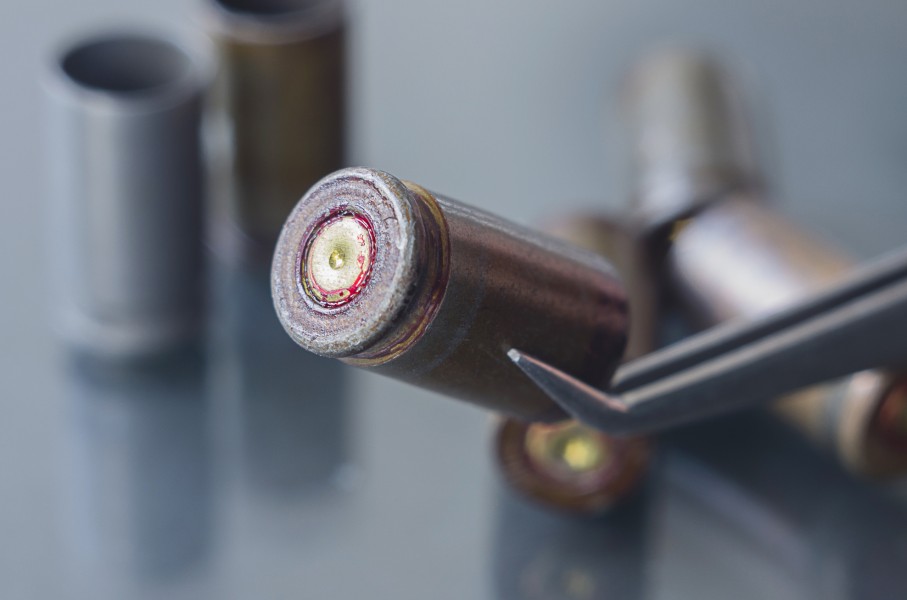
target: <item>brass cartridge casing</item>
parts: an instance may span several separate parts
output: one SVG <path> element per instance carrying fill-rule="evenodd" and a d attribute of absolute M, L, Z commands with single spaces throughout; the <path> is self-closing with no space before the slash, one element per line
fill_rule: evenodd
<path fill-rule="evenodd" d="M 624 291 L 610 265 L 601 257 L 503 221 L 489 214 L 433 194 L 376 169 L 344 169 L 323 179 L 304 196 L 287 220 L 277 245 L 272 268 L 272 293 L 278 316 L 290 336 L 305 349 L 527 420 L 555 421 L 565 414 L 508 359 L 506 352 L 514 347 L 546 361 L 594 386 L 606 386 L 623 353 L 627 334 L 627 303 Z"/>
<path fill-rule="evenodd" d="M 219 208 L 218 224 L 221 245 L 241 254 L 269 257 L 282 225 L 295 203 L 316 180 L 343 166 L 345 125 L 345 28 L 343 2 L 336 0 L 207 0 L 207 26 L 219 55 L 220 70 L 213 101 L 215 122 L 227 130 L 228 164 L 221 169 L 228 184 L 217 194 L 226 200 Z"/>
<path fill-rule="evenodd" d="M 563 511 L 585 514 L 601 514 L 631 496 L 641 483 L 648 469 L 652 450 L 652 440 L 648 437 L 613 437 L 573 420 L 556 423 L 524 423 L 512 418 L 497 420 L 494 445 L 498 467 L 504 480 L 523 495 L 540 504 Z M 655 346 L 658 309 L 657 283 L 652 276 L 645 245 L 632 224 L 590 215 L 581 215 L 556 222 L 545 231 L 575 245 L 595 252 L 614 264 L 627 290 L 631 306 L 629 337 L 624 359 L 632 359 L 647 353 Z"/>

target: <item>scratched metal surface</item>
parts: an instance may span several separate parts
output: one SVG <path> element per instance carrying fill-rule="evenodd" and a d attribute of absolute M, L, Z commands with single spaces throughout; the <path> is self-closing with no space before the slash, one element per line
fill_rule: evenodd
<path fill-rule="evenodd" d="M 261 276 L 219 269 L 209 350 L 148 375 L 129 375 L 75 362 L 56 346 L 47 319 L 54 299 L 47 296 L 40 93 L 36 74 L 51 44 L 63 34 L 101 23 L 137 23 L 191 32 L 192 4 L 178 1 L 38 0 L 0 6 L 3 87 L 0 116 L 0 241 L 3 417 L 0 421 L 0 594 L 4 598 L 509 598 L 899 598 L 907 581 L 907 498 L 896 485 L 878 489 L 853 480 L 767 419 L 736 419 L 672 435 L 639 503 L 595 524 L 546 514 L 509 497 L 496 482 L 489 447 L 490 419 L 480 411 L 386 380 L 345 370 L 298 352 L 276 324 Z M 352 162 L 379 167 L 528 224 L 560 210 L 620 205 L 627 187 L 618 149 L 614 99 L 622 70 L 638 52 L 667 40 L 713 48 L 744 75 L 757 104 L 760 139 L 783 211 L 863 257 L 904 243 L 907 178 L 906 4 L 893 1 L 833 2 L 774 0 L 734 5 L 716 0 L 608 0 L 427 3 L 419 0 L 365 0 L 353 3 Z"/>

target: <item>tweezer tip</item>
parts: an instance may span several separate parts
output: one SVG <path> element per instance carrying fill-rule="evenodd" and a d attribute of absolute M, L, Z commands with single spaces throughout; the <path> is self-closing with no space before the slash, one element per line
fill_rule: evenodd
<path fill-rule="evenodd" d="M 542 361 L 513 348 L 508 351 L 507 355 L 537 387 L 543 391 L 570 416 L 605 430 L 618 429 L 626 415 L 628 407 L 618 399 L 610 396 Z"/>

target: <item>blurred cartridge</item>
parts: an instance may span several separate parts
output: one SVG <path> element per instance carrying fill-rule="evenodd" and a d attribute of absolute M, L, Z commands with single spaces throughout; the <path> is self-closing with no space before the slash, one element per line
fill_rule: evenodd
<path fill-rule="evenodd" d="M 612 437 L 574 420 L 568 420 L 556 423 L 527 423 L 511 417 L 498 422 L 494 440 L 497 463 L 503 478 L 511 487 L 535 502 L 548 507 L 567 512 L 592 515 L 605 512 L 632 495 L 642 483 L 650 461 L 651 451 L 650 439 L 643 437 Z"/>
<path fill-rule="evenodd" d="M 741 99 L 725 74 L 706 56 L 683 50 L 664 50 L 648 56 L 629 76 L 622 100 L 635 194 L 639 199 L 636 207 L 639 217 L 654 230 L 693 213 L 732 190 L 744 188 L 752 189 L 760 179 L 753 161 L 752 141 L 743 121 Z"/>
<path fill-rule="evenodd" d="M 653 106 L 659 103 L 648 96 L 685 97 L 684 109 L 657 115 L 648 112 L 630 111 L 637 118 L 660 123 L 660 134 L 650 132 L 650 137 L 667 140 L 658 145 L 648 145 L 647 161 L 637 162 L 639 188 L 636 196 L 637 208 L 656 233 L 654 244 L 663 246 L 664 279 L 681 305 L 705 326 L 733 318 L 756 318 L 785 307 L 811 291 L 838 279 L 851 264 L 766 208 L 756 187 L 750 153 L 728 149 L 745 148 L 746 133 L 735 116 L 740 110 L 709 110 L 731 95 L 718 69 L 706 60 L 668 54 L 644 64 L 633 80 L 648 83 L 635 89 L 628 106 Z M 857 374 L 839 382 L 806 390 L 776 404 L 775 409 L 782 417 L 822 445 L 832 449 L 849 469 L 872 476 L 901 472 L 907 467 L 907 387 L 903 378 L 875 371 Z M 680 173 L 685 181 L 669 208 L 646 184 L 661 171 Z M 708 202 L 703 205 L 692 158 L 707 155 L 713 182 Z M 650 131 L 647 123 L 634 124 L 637 131 Z M 688 144 L 694 157 L 686 158 L 681 149 Z M 645 140 L 636 140 L 637 147 L 646 145 Z"/>
<path fill-rule="evenodd" d="M 613 437 L 573 420 L 556 423 L 525 423 L 513 418 L 497 419 L 495 438 L 496 459 L 503 478 L 510 486 L 537 503 L 568 512 L 594 514 L 605 512 L 632 495 L 643 480 L 650 461 L 652 441 L 647 437 Z M 631 308 L 629 338 L 624 356 L 626 360 L 643 355 L 654 347 L 658 314 L 656 280 L 651 274 L 645 245 L 632 224 L 591 215 L 579 215 L 553 223 L 546 232 L 575 245 L 592 251 L 607 259 L 615 266 L 626 288 Z"/>
<path fill-rule="evenodd" d="M 213 100 L 213 127 L 226 134 L 211 136 L 224 142 L 226 158 L 215 169 L 218 204 L 214 209 L 218 247 L 237 258 L 268 263 L 281 227 L 296 202 L 317 180 L 343 166 L 345 111 L 345 30 L 342 0 L 206 0 L 206 24 L 218 52 L 220 67 Z"/>
<path fill-rule="evenodd" d="M 203 288 L 202 223 L 202 170 L 199 133 L 201 103 L 209 77 L 203 61 L 167 39 L 141 33 L 113 32 L 79 40 L 55 57 L 48 85 L 52 229 L 51 256 L 55 302 L 60 308 L 64 338 L 73 345 L 95 354 L 128 357 L 154 353 L 194 338 L 200 326 Z"/>
<path fill-rule="evenodd" d="M 812 291 L 835 281 L 849 270 L 851 264 L 801 230 L 761 206 L 737 199 L 731 199 L 700 214 L 676 233 L 668 257 L 670 277 L 679 299 L 704 325 L 740 317 L 755 318 L 787 307 Z M 878 371 L 864 371 L 835 383 L 810 388 L 792 395 L 773 405 L 776 411 L 821 444 L 834 450 L 845 465 L 856 472 L 874 476 L 899 474 L 907 470 L 907 376 Z"/>
<path fill-rule="evenodd" d="M 278 242 L 272 269 L 272 293 L 278 316 L 289 335 L 305 349 L 528 420 L 552 421 L 565 414 L 509 361 L 506 351 L 515 347 L 551 364 L 594 386 L 606 385 L 624 351 L 628 318 L 625 294 L 610 265 L 601 257 L 498 219 L 489 214 L 433 194 L 416 185 L 376 170 L 358 168 L 342 170 L 323 179 L 305 195 L 290 215 Z"/>

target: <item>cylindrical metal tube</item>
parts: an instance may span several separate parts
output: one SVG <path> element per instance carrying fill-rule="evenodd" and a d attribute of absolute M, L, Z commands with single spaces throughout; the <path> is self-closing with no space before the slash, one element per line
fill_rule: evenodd
<path fill-rule="evenodd" d="M 216 223 L 219 246 L 253 259 L 259 256 L 268 261 L 282 225 L 296 202 L 317 180 L 343 166 L 345 125 L 345 30 L 342 0 L 206 0 L 208 28 L 218 50 L 220 69 L 214 101 L 214 123 L 225 127 L 229 134 L 214 138 L 228 140 L 229 165 L 219 167 L 227 186 L 217 194 L 226 201 L 217 208 Z"/>
<path fill-rule="evenodd" d="M 94 353 L 124 357 L 153 353 L 193 338 L 201 322 L 203 281 L 202 224 L 202 166 L 199 136 L 201 102 L 209 78 L 199 59 L 167 40 L 138 33 L 112 33 L 84 39 L 70 46 L 57 57 L 48 87 L 53 230 L 51 247 L 56 301 L 61 307 L 63 335 L 72 344 Z"/>
<path fill-rule="evenodd" d="M 636 170 L 640 186 L 635 196 L 636 208 L 654 232 L 652 239 L 664 255 L 666 277 L 682 303 L 708 325 L 732 318 L 754 318 L 788 305 L 801 296 L 841 276 L 850 264 L 762 206 L 750 153 L 734 149 L 747 147 L 746 133 L 736 110 L 714 109 L 733 94 L 719 70 L 707 60 L 667 54 L 647 63 L 635 78 L 649 83 L 632 89 L 630 121 L 635 123 Z M 907 387 L 903 379 L 878 372 L 864 372 L 838 383 L 809 389 L 777 404 L 777 411 L 794 426 L 833 450 L 852 471 L 875 475 L 902 472 L 907 466 L 904 440 L 907 435 Z M 651 181 L 662 181 L 662 173 L 678 173 L 683 183 L 667 205 Z M 701 165 L 721 185 L 699 187 L 696 165 Z"/>
<path fill-rule="evenodd" d="M 630 75 L 624 97 L 624 121 L 627 125 L 636 196 L 645 199 L 636 206 L 642 219 L 654 230 L 690 214 L 731 190 L 755 185 L 760 178 L 754 164 L 750 137 L 742 117 L 741 99 L 723 71 L 709 57 L 686 51 L 672 50 L 657 53 L 647 58 Z"/>
<path fill-rule="evenodd" d="M 810 292 L 834 281 L 849 270 L 850 263 L 791 224 L 760 206 L 743 200 L 730 199 L 703 212 L 675 234 L 667 262 L 673 286 L 682 302 L 706 324 L 742 317 L 755 318 L 785 308 Z M 776 412 L 824 446 L 833 448 L 844 464 L 854 471 L 875 476 L 903 473 L 907 467 L 907 376 L 880 371 L 865 371 L 840 381 L 808 389 L 785 398 L 774 405 Z"/>
<path fill-rule="evenodd" d="M 661 285 L 653 273 L 656 261 L 650 254 L 645 238 L 645 230 L 634 220 L 611 216 L 589 215 L 574 216 L 554 221 L 545 228 L 545 232 L 568 243 L 596 253 L 613 265 L 619 276 L 628 296 L 630 306 L 628 340 L 623 356 L 623 360 L 632 360 L 652 351 L 657 346 Z"/>
<path fill-rule="evenodd" d="M 278 242 L 272 269 L 272 291 L 279 318 L 292 339 L 308 350 L 529 420 L 555 420 L 565 414 L 512 364 L 506 353 L 511 348 L 520 348 L 594 386 L 606 385 L 624 351 L 628 312 L 624 292 L 609 264 L 602 258 L 495 218 L 491 215 L 432 194 L 422 188 L 374 169 L 347 169 L 326 177 L 310 190 L 291 213 Z"/>
<path fill-rule="evenodd" d="M 533 501 L 555 509 L 584 514 L 597 514 L 607 511 L 633 494 L 643 479 L 648 467 L 651 453 L 651 440 L 647 437 L 615 438 L 573 420 L 556 423 L 524 423 L 512 418 L 497 420 L 495 439 L 496 459 L 503 478 L 512 487 Z M 626 287 L 630 306 L 629 338 L 624 357 L 630 359 L 643 355 L 655 346 L 658 313 L 656 280 L 651 273 L 645 245 L 633 225 L 613 219 L 583 215 L 557 221 L 545 231 L 560 239 L 599 254 L 614 265 Z"/>

